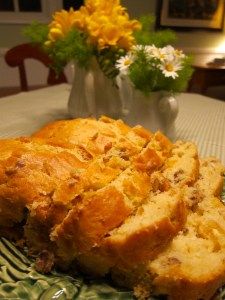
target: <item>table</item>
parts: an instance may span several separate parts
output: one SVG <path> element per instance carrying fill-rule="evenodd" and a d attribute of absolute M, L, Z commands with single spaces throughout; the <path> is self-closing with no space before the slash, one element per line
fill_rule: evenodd
<path fill-rule="evenodd" d="M 25 92 L 6 97 L 0 98 L 0 138 L 5 138 L 29 135 L 47 123 L 59 119 L 64 119 L 69 118 L 67 111 L 67 103 L 71 87 L 67 83 L 55 86 L 49 87 L 29 92 Z M 177 96 L 179 107 L 179 113 L 175 123 L 176 131 L 176 139 L 189 140 L 195 142 L 197 145 L 201 156 L 215 156 L 221 159 L 225 165 L 225 102 L 221 101 L 197 94 L 183 93 Z"/>
<path fill-rule="evenodd" d="M 201 94 L 205 94 L 208 88 L 209 87 L 213 86 L 224 85 L 225 87 L 225 62 L 224 58 L 220 57 L 215 57 L 215 53 L 214 55 L 196 55 L 193 64 L 194 72 L 191 79 L 189 83 L 188 90 L 190 92 L 194 90 L 198 90 Z"/>

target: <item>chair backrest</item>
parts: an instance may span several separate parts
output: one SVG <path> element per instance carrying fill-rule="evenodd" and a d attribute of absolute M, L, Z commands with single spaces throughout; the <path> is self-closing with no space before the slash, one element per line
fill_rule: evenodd
<path fill-rule="evenodd" d="M 51 59 L 48 56 L 45 52 L 41 50 L 41 48 L 30 43 L 24 43 L 26 44 L 21 44 L 14 47 L 8 50 L 5 55 L 5 60 L 8 65 L 12 67 L 18 67 L 19 69 L 21 91 L 25 91 L 29 90 L 28 85 L 26 72 L 25 67 L 25 63 L 24 63 L 26 59 L 31 58 L 39 61 L 43 63 L 49 70 L 47 80 L 47 84 L 49 85 L 53 85 L 61 83 L 68 82 L 64 73 L 57 75 L 54 70 L 50 67 L 52 63 Z"/>

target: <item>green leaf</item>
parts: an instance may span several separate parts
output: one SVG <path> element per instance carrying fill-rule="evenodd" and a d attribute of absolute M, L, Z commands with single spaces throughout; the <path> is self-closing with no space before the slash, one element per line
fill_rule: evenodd
<path fill-rule="evenodd" d="M 28 26 L 24 27 L 22 31 L 23 35 L 27 37 L 31 42 L 36 44 L 43 45 L 47 38 L 49 30 L 48 25 L 39 23 L 40 22 L 34 21 Z"/>

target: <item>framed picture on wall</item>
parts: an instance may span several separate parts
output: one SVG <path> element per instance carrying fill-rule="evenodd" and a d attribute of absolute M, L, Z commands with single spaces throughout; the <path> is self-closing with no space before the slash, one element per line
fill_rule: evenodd
<path fill-rule="evenodd" d="M 159 0 L 158 3 L 157 14 L 157 18 L 156 22 L 157 28 L 171 28 L 177 30 L 197 29 L 214 30 L 223 30 L 224 21 L 225 1 L 223 0 Z"/>

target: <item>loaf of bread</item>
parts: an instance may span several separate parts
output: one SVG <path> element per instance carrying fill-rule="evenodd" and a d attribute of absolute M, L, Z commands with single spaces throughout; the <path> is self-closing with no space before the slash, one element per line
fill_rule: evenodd
<path fill-rule="evenodd" d="M 169 299 L 182 299 L 187 300 L 210 299 L 219 287 L 225 283 L 225 207 L 220 198 L 223 182 L 224 166 L 215 158 L 199 158 L 197 148 L 192 142 L 180 141 L 173 143 L 160 132 L 153 133 L 138 125 L 132 128 L 121 121 L 102 116 L 99 120 L 91 118 L 59 121 L 48 124 L 30 137 L 25 137 L 16 139 L 0 140 L 0 234 L 13 240 L 23 240 L 29 248 L 30 253 L 40 255 L 37 267 L 44 272 L 49 272 L 39 260 L 47 258 L 39 254 L 47 251 L 59 268 L 68 268 L 72 265 L 78 267 L 82 272 L 98 276 L 110 275 L 117 284 L 134 289 L 134 293 L 138 299 L 146 299 L 151 295 L 167 295 Z"/>

